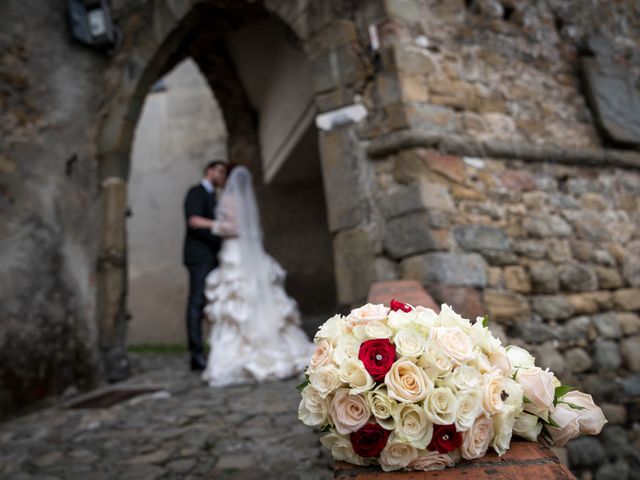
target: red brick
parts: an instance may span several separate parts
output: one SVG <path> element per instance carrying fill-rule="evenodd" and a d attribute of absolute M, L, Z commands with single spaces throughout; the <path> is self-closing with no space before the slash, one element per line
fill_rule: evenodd
<path fill-rule="evenodd" d="M 368 297 L 368 301 L 372 303 L 379 303 L 387 305 L 393 299 L 416 306 L 420 305 L 425 307 L 432 308 L 439 312 L 439 308 L 429 294 L 427 294 L 420 284 L 414 280 L 395 280 L 391 281 L 378 282 L 371 285 Z"/>
<path fill-rule="evenodd" d="M 481 316 L 485 313 L 479 291 L 473 288 L 445 285 L 433 285 L 428 287 L 429 292 L 438 304 L 447 303 L 458 313 L 464 317 L 473 321 L 476 317 Z"/>

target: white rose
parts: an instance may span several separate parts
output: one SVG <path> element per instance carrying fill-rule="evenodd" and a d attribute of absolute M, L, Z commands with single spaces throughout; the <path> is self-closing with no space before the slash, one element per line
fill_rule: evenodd
<path fill-rule="evenodd" d="M 493 372 L 484 375 L 483 400 L 483 407 L 486 412 L 491 415 L 494 415 L 503 411 L 505 407 L 505 377 L 498 372 Z"/>
<path fill-rule="evenodd" d="M 462 365 L 454 369 L 452 374 L 446 377 L 441 383 L 455 391 L 474 389 L 480 387 L 482 383 L 482 375 L 476 368 L 466 365 Z"/>
<path fill-rule="evenodd" d="M 464 432 L 471 428 L 477 418 L 482 412 L 482 395 L 480 390 L 475 389 L 474 389 L 460 391 L 456 396 L 456 404 L 455 427 L 458 432 Z"/>
<path fill-rule="evenodd" d="M 595 435 L 599 434 L 607 421 L 600 407 L 595 404 L 591 395 L 576 391 L 571 391 L 560 398 L 558 402 L 565 402 L 582 408 L 582 410 L 578 410 L 579 417 L 578 421 L 579 425 L 580 433 L 584 434 Z"/>
<path fill-rule="evenodd" d="M 323 366 L 327 365 L 331 360 L 333 351 L 333 347 L 330 342 L 326 339 L 321 339 L 317 344 L 310 360 L 309 371 L 312 371 L 317 368 Z"/>
<path fill-rule="evenodd" d="M 351 395 L 348 389 L 338 389 L 335 394 L 330 406 L 329 413 L 337 431 L 341 434 L 346 435 L 359 430 L 368 422 L 371 415 L 368 403 L 362 395 L 357 394 Z"/>
<path fill-rule="evenodd" d="M 514 345 L 509 345 L 506 349 L 507 356 L 512 367 L 513 371 L 520 369 L 526 369 L 531 368 L 535 366 L 535 359 L 528 351 L 524 349 Z"/>
<path fill-rule="evenodd" d="M 538 367 L 534 367 L 524 370 L 518 370 L 514 379 L 522 386 L 523 395 L 532 403 L 526 403 L 525 410 L 535 414 L 546 420 L 548 417 L 548 412 L 553 408 L 554 394 L 555 396 L 554 376 L 551 372 L 543 370 Z"/>
<path fill-rule="evenodd" d="M 446 354 L 450 357 L 455 364 L 461 364 L 474 358 L 473 347 L 469 338 L 460 327 L 436 327 L 431 330 L 430 335 L 430 339 Z"/>
<path fill-rule="evenodd" d="M 324 424 L 327 420 L 328 411 L 329 407 L 329 403 L 327 399 L 320 396 L 319 392 L 311 385 L 307 385 L 301 392 L 302 399 L 299 405 L 298 412 L 298 417 L 305 425 L 312 426 L 319 426 Z"/>
<path fill-rule="evenodd" d="M 402 358 L 395 362 L 385 376 L 385 380 L 390 398 L 407 403 L 415 403 L 424 399 L 429 391 L 433 388 L 433 383 L 422 368 L 415 364 L 409 359 Z"/>
<path fill-rule="evenodd" d="M 453 367 L 453 364 L 451 358 L 443 352 L 435 344 L 432 340 L 428 340 L 425 348 L 425 352 L 418 360 L 417 364 L 424 369 L 430 378 L 436 378 L 439 376 L 450 372 Z"/>
<path fill-rule="evenodd" d="M 433 424 L 429 420 L 424 409 L 415 404 L 404 404 L 398 408 L 395 418 L 395 432 L 398 437 L 418 449 L 424 449 L 431 441 L 433 433 Z"/>
<path fill-rule="evenodd" d="M 436 451 L 427 451 L 420 454 L 417 459 L 412 462 L 409 466 L 412 470 L 427 471 L 432 471 L 441 470 L 445 468 L 455 466 L 455 460 L 448 454 L 441 454 Z"/>
<path fill-rule="evenodd" d="M 387 389 L 384 384 L 380 384 L 379 386 L 365 394 L 372 413 L 376 418 L 377 422 L 384 428 L 391 431 L 395 426 L 395 417 L 399 407 L 396 401 L 390 398 L 389 398 Z"/>
<path fill-rule="evenodd" d="M 350 359 L 343 362 L 340 366 L 339 372 L 341 381 L 348 384 L 351 388 L 350 393 L 353 394 L 362 393 L 373 388 L 375 383 L 371 376 L 365 368 L 363 363 L 358 359 Z"/>
<path fill-rule="evenodd" d="M 471 328 L 471 324 L 469 320 L 464 318 L 457 313 L 447 304 L 442 304 L 439 316 L 438 316 L 440 325 L 443 327 L 457 327 L 461 329 L 466 332 Z"/>
<path fill-rule="evenodd" d="M 448 425 L 454 423 L 457 409 L 456 398 L 452 391 L 446 387 L 437 387 L 428 392 L 424 402 L 424 408 L 429 419 L 434 423 L 440 425 Z"/>
<path fill-rule="evenodd" d="M 364 325 L 370 322 L 382 322 L 388 317 L 390 309 L 381 304 L 374 305 L 374 304 L 369 303 L 361 307 L 353 310 L 346 318 L 345 323 L 348 329 L 352 329 L 358 325 Z"/>
<path fill-rule="evenodd" d="M 403 328 L 396 333 L 392 342 L 395 344 L 396 350 L 399 356 L 414 358 L 418 358 L 424 352 L 426 345 L 426 338 L 416 330 L 409 328 Z"/>
<path fill-rule="evenodd" d="M 510 375 L 512 369 L 511 364 L 505 350 L 501 348 L 496 351 L 488 356 L 489 363 L 491 367 L 500 370 L 502 374 L 506 375 Z"/>
<path fill-rule="evenodd" d="M 431 330 L 430 329 L 435 327 L 440 326 L 438 314 L 434 310 L 419 306 L 415 308 L 416 316 L 414 322 L 415 325 L 424 332 L 427 333 Z"/>
<path fill-rule="evenodd" d="M 463 441 L 460 450 L 462 457 L 468 460 L 476 459 L 485 455 L 492 440 L 494 435 L 493 419 L 485 416 L 479 416 L 470 429 L 463 433 Z"/>
<path fill-rule="evenodd" d="M 346 333 L 346 329 L 345 320 L 343 316 L 339 315 L 335 315 L 326 321 L 318 330 L 314 338 L 314 341 L 325 339 L 334 344 L 336 339 L 340 336 Z"/>
<path fill-rule="evenodd" d="M 513 428 L 513 432 L 519 436 L 533 442 L 537 441 L 539 435 L 542 429 L 543 424 L 539 420 L 538 416 L 523 412 L 515 418 L 515 422 Z"/>
<path fill-rule="evenodd" d="M 489 329 L 483 325 L 484 321 L 483 317 L 478 317 L 472 327 L 467 332 L 474 344 L 479 347 L 488 355 L 497 352 L 501 347 L 501 341 L 493 335 Z"/>
<path fill-rule="evenodd" d="M 579 420 L 580 416 L 579 411 L 573 409 L 568 405 L 561 403 L 559 403 L 551 413 L 549 417 L 559 427 L 546 426 L 548 432 L 552 438 L 555 445 L 562 448 L 569 440 L 578 436 L 580 432 Z"/>
<path fill-rule="evenodd" d="M 333 361 L 339 366 L 346 361 L 359 358 L 358 357 L 361 341 L 351 334 L 347 334 L 337 338 L 335 348 L 333 354 Z"/>
<path fill-rule="evenodd" d="M 373 339 L 379 339 L 390 338 L 393 334 L 393 330 L 384 323 L 383 322 L 373 321 L 374 322 L 369 322 L 364 325 L 358 325 L 353 328 L 352 332 L 356 338 L 362 341 Z"/>
<path fill-rule="evenodd" d="M 524 400 L 522 386 L 511 378 L 507 377 L 502 377 L 504 378 L 503 383 L 504 390 L 506 397 L 504 401 L 505 405 L 513 407 L 516 415 L 519 415 L 522 411 L 524 407 Z"/>
<path fill-rule="evenodd" d="M 513 428 L 515 421 L 515 412 L 512 406 L 507 406 L 504 410 L 493 417 L 495 434 L 493 439 L 492 446 L 498 455 L 500 456 L 504 455 L 509 448 L 513 432 Z"/>
<path fill-rule="evenodd" d="M 386 446 L 380 454 L 379 461 L 382 470 L 386 472 L 399 470 L 404 468 L 417 459 L 418 455 L 418 450 L 412 446 L 397 439 L 394 433 L 392 433 L 389 438 Z"/>
<path fill-rule="evenodd" d="M 414 309 L 409 312 L 404 312 L 399 310 L 389 312 L 387 323 L 389 327 L 396 331 L 412 326 L 417 317 L 417 313 Z"/>
<path fill-rule="evenodd" d="M 369 459 L 365 459 L 357 455 L 353 450 L 349 436 L 344 436 L 334 432 L 332 432 L 320 438 L 321 444 L 330 450 L 333 458 L 339 461 L 344 461 L 358 465 L 366 465 L 370 463 Z"/>
<path fill-rule="evenodd" d="M 472 366 L 482 373 L 487 373 L 493 370 L 493 368 L 486 354 L 479 347 L 475 347 L 473 351 L 473 357 L 469 362 L 468 360 L 468 365 Z"/>
<path fill-rule="evenodd" d="M 332 365 L 327 365 L 319 368 L 309 374 L 309 383 L 317 390 L 320 397 L 325 398 L 335 390 L 342 385 L 341 383 L 338 369 Z"/>

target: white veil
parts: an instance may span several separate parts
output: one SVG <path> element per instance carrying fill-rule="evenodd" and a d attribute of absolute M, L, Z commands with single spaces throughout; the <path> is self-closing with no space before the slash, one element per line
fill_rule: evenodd
<path fill-rule="evenodd" d="M 228 225 L 235 234 L 239 245 L 239 266 L 246 283 L 246 291 L 242 293 L 249 299 L 250 308 L 245 333 L 250 339 L 264 343 L 277 341 L 279 329 L 284 320 L 278 313 L 277 306 L 269 287 L 272 280 L 271 263 L 263 248 L 259 211 L 252 183 L 251 172 L 245 166 L 236 166 L 232 171 L 227 181 L 216 212 L 216 220 Z"/>

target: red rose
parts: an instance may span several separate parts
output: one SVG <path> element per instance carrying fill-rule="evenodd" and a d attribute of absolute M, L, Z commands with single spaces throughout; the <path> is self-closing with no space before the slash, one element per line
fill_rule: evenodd
<path fill-rule="evenodd" d="M 454 425 L 434 425 L 434 428 L 432 440 L 428 448 L 431 450 L 437 450 L 440 454 L 448 453 L 457 449 L 462 443 L 462 437 L 461 433 L 457 432 Z"/>
<path fill-rule="evenodd" d="M 412 307 L 410 305 L 406 304 L 405 304 L 394 299 L 392 299 L 390 303 L 390 309 L 394 311 L 396 311 L 400 310 L 406 313 L 412 311 Z"/>
<path fill-rule="evenodd" d="M 357 454 L 362 457 L 377 457 L 386 446 L 390 431 L 386 430 L 379 425 L 372 423 L 368 423 L 356 432 L 351 433 L 350 438 L 353 450 Z"/>
<path fill-rule="evenodd" d="M 383 380 L 386 374 L 394 363 L 396 350 L 394 345 L 387 339 L 374 339 L 363 342 L 360 347 L 358 357 L 363 363 L 367 371 L 375 381 L 379 381 Z"/>

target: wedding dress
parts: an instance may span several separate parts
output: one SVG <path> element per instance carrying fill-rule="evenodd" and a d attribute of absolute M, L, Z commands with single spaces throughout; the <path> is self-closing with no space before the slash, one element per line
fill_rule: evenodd
<path fill-rule="evenodd" d="M 285 270 L 263 250 L 258 210 L 252 185 L 250 172 L 244 167 L 236 167 L 231 172 L 217 210 L 213 231 L 225 238 L 219 257 L 219 266 L 207 276 L 205 293 L 207 300 L 205 314 L 212 324 L 209 338 L 210 352 L 203 378 L 211 386 L 217 386 L 285 378 L 301 373 L 308 362 L 313 347 L 300 327 L 300 317 L 296 302 L 286 294 L 284 287 Z"/>

